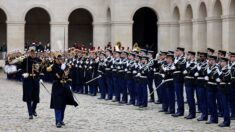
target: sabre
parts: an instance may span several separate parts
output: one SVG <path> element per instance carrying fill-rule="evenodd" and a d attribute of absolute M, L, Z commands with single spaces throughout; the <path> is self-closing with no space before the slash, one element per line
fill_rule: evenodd
<path fill-rule="evenodd" d="M 164 81 L 162 81 L 156 88 L 156 90 L 161 87 L 164 83 Z M 149 96 L 152 96 L 150 95 L 154 94 L 154 89 L 150 94 Z"/>
<path fill-rule="evenodd" d="M 42 85 L 49 95 L 51 95 L 50 91 L 47 89 L 45 85 L 41 82 Z"/>
<path fill-rule="evenodd" d="M 87 84 L 93 81 L 102 77 L 101 75 L 98 76 L 86 82 L 86 84 Z"/>

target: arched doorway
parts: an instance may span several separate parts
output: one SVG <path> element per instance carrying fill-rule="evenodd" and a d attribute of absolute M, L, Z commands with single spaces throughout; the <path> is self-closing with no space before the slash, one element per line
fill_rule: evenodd
<path fill-rule="evenodd" d="M 92 26 L 93 20 L 92 15 L 88 10 L 81 8 L 79 9 L 77 9 L 72 12 L 69 17 L 69 35 L 68 39 L 69 43 L 69 47 L 74 46 L 75 43 L 80 46 L 82 46 L 82 45 L 88 48 L 92 46 L 93 40 L 93 24 Z"/>
<path fill-rule="evenodd" d="M 133 18 L 134 22 L 133 27 L 133 43 L 138 43 L 139 45 L 139 47 L 153 50 L 157 52 L 158 50 L 158 28 L 157 24 L 158 18 L 155 12 L 155 11 L 150 8 L 146 7 L 143 7 L 136 11 Z"/>
<path fill-rule="evenodd" d="M 179 8 L 177 7 L 175 7 L 173 13 L 173 24 L 171 26 L 171 47 L 172 45 L 171 49 L 175 49 L 178 45 L 179 47 L 180 35 L 180 27 L 179 23 L 180 17 Z"/>
<path fill-rule="evenodd" d="M 207 22 L 206 24 L 207 11 L 206 6 L 204 2 L 203 1 L 200 5 L 199 10 L 199 20 L 198 25 L 199 23 L 198 32 L 198 45 L 197 50 L 205 50 L 207 47 Z"/>
<path fill-rule="evenodd" d="M 25 26 L 25 46 L 28 46 L 30 43 L 35 42 L 36 44 L 40 44 L 40 42 L 43 47 L 47 44 L 50 43 L 50 16 L 47 11 L 42 8 L 36 7 L 28 11 L 25 18 L 26 23 Z"/>
<path fill-rule="evenodd" d="M 1 8 L 0 11 L 0 52 L 6 52 L 7 50 L 7 29 L 6 22 L 7 18 L 5 13 Z M 0 59 L 2 59 L 5 57 L 1 55 L 0 56 L 1 56 Z"/>

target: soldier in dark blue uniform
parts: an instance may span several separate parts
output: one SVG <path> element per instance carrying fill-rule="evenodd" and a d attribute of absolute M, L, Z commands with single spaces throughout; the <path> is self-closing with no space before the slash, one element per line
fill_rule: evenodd
<path fill-rule="evenodd" d="M 224 112 L 223 113 L 222 105 L 222 101 L 221 97 L 222 95 L 221 94 L 223 93 L 219 92 L 217 94 L 217 101 L 218 113 L 218 117 L 222 117 Z M 226 55 L 226 51 L 220 50 L 218 52 L 217 61 L 216 62 L 219 67 L 219 64 L 218 64 L 220 61 L 220 59 L 225 57 Z"/>
<path fill-rule="evenodd" d="M 98 71 L 99 76 L 101 76 L 98 81 L 99 81 L 99 86 L 101 95 L 99 99 L 106 99 L 106 94 L 107 96 L 108 90 L 106 85 L 105 74 L 105 65 L 106 67 L 105 60 L 105 52 L 101 52 L 99 55 Z"/>
<path fill-rule="evenodd" d="M 221 105 L 222 105 L 221 107 L 223 111 L 223 113 L 224 121 L 218 125 L 221 127 L 229 127 L 231 122 L 230 120 L 230 116 L 229 99 L 229 95 L 231 91 L 230 86 L 231 73 L 229 68 L 228 65 L 228 59 L 223 57 L 221 58 L 220 59 L 220 69 L 217 69 L 217 74 L 218 72 L 219 76 L 216 80 L 217 83 L 219 83 L 218 90 L 219 94 L 220 92 Z"/>
<path fill-rule="evenodd" d="M 188 51 L 186 64 L 186 68 L 183 73 L 185 77 L 185 83 L 186 93 L 187 101 L 189 108 L 189 112 L 188 116 L 184 117 L 187 119 L 191 119 L 195 118 L 196 114 L 195 101 L 194 95 L 196 88 L 195 78 L 194 75 L 197 70 L 196 68 L 197 68 L 196 60 L 195 59 L 195 55 L 196 53 L 192 51 Z"/>
<path fill-rule="evenodd" d="M 186 49 L 179 47 L 176 49 L 175 56 L 176 56 L 174 62 L 175 68 L 176 68 L 173 74 L 174 81 L 174 85 L 177 101 L 177 112 L 171 116 L 175 117 L 182 116 L 184 115 L 184 95 L 183 97 L 184 89 L 183 91 L 184 87 L 184 78 L 182 73 L 185 69 L 186 65 L 186 61 L 184 55 L 184 50 Z"/>
<path fill-rule="evenodd" d="M 230 64 L 231 73 L 231 77 L 232 75 L 231 80 L 231 87 L 230 100 L 231 114 L 231 120 L 235 120 L 235 86 L 234 88 L 235 84 L 235 53 L 231 52 L 230 53 L 230 58 L 231 66 Z"/>
<path fill-rule="evenodd" d="M 162 82 L 163 79 L 160 72 L 161 68 L 161 66 L 166 64 L 165 57 L 166 59 L 167 52 L 165 52 L 161 51 L 159 55 L 159 59 L 158 57 L 155 61 L 154 59 L 153 71 L 154 75 L 154 79 L 155 85 L 157 89 L 156 90 L 158 98 L 158 101 L 157 99 L 156 104 L 161 104 L 163 99 L 162 91 L 165 89 L 163 89 L 163 85 L 161 86 L 160 86 Z"/>
<path fill-rule="evenodd" d="M 207 53 L 203 52 L 198 52 L 197 65 L 197 71 L 194 75 L 196 78 L 196 90 L 198 94 L 198 105 L 201 112 L 201 116 L 196 120 L 201 121 L 207 121 L 208 117 L 208 113 L 207 96 L 207 91 L 206 86 L 205 88 L 206 83 L 205 79 L 204 79 L 207 74 L 207 68 L 208 64 L 207 63 Z"/>
<path fill-rule="evenodd" d="M 127 104 L 128 99 L 127 90 L 127 80 L 125 78 L 125 74 L 126 76 L 125 70 L 127 66 L 126 66 L 128 61 L 127 56 L 128 53 L 127 52 L 123 50 L 121 53 L 121 57 L 120 68 L 118 71 L 119 78 L 119 82 L 121 87 L 121 92 L 122 96 L 121 101 L 122 104 Z"/>
<path fill-rule="evenodd" d="M 35 48 L 36 47 L 30 47 L 29 50 L 29 56 L 24 59 L 21 66 L 23 79 L 23 101 L 27 103 L 28 112 L 29 116 L 29 119 L 33 119 L 33 116 L 37 116 L 36 110 L 37 104 L 38 102 L 39 104 L 39 98 L 40 86 L 39 81 L 42 82 L 42 81 L 40 78 L 40 65 L 41 61 L 40 59 L 36 57 Z"/>
<path fill-rule="evenodd" d="M 162 65 L 161 70 L 160 72 L 162 73 L 161 75 L 163 79 L 162 85 L 163 85 L 162 95 L 163 99 L 162 106 L 162 110 L 159 112 L 165 112 L 165 114 L 174 114 L 175 112 L 175 96 L 174 89 L 173 74 L 174 70 L 175 72 L 175 67 L 173 61 L 174 63 L 174 55 L 172 54 L 167 54 L 166 60 L 166 64 Z"/>
<path fill-rule="evenodd" d="M 147 89 L 148 81 L 147 77 L 149 73 L 147 72 L 149 72 L 149 68 L 147 64 L 148 62 L 148 56 L 142 55 L 138 57 L 142 58 L 141 59 L 141 66 L 139 68 L 137 75 L 135 77 L 137 81 L 138 87 L 137 86 L 138 99 L 137 101 L 140 108 L 147 107 L 148 105 L 148 91 Z"/>
<path fill-rule="evenodd" d="M 71 90 L 71 83 L 72 81 L 70 77 L 70 67 L 64 63 L 63 64 L 63 59 L 61 55 L 57 55 L 55 59 L 55 63 L 47 68 L 48 73 L 49 72 L 53 72 L 54 76 L 54 79 L 52 87 L 51 99 L 50 108 L 55 110 L 55 116 L 56 124 L 57 128 L 61 128 L 64 124 L 65 125 L 63 121 L 64 117 L 64 113 L 65 111 L 66 105 L 74 105 L 75 107 L 78 105 L 76 101 L 74 99 Z"/>
<path fill-rule="evenodd" d="M 205 80 L 207 81 L 207 94 L 208 108 L 211 115 L 209 121 L 205 123 L 207 124 L 218 123 L 218 119 L 217 106 L 216 100 L 217 94 L 217 84 L 216 80 L 219 76 L 217 72 L 218 66 L 217 64 L 216 66 L 216 61 L 217 57 L 215 56 L 209 56 L 208 59 L 208 65 L 207 72 L 207 76 L 205 76 Z"/>
<path fill-rule="evenodd" d="M 108 92 L 108 96 L 106 100 L 112 100 L 113 98 L 114 91 L 113 84 L 113 80 L 112 75 L 113 77 L 112 70 L 113 60 L 112 53 L 112 49 L 108 49 L 110 48 L 106 49 L 106 53 L 104 54 L 106 54 L 105 65 L 105 78 L 107 86 Z"/>
<path fill-rule="evenodd" d="M 118 51 L 114 51 L 114 58 L 115 56 L 113 63 L 112 67 L 111 65 L 112 70 L 113 84 L 115 96 L 115 100 L 114 98 L 113 102 L 120 102 L 121 100 L 120 96 L 121 92 L 121 78 L 120 78 L 118 73 L 119 71 L 120 69 L 121 71 L 121 62 L 120 53 L 122 52 Z"/>
<path fill-rule="evenodd" d="M 130 97 L 130 99 L 128 105 L 134 105 L 135 103 L 135 85 L 133 76 L 133 72 L 135 64 L 135 62 L 134 58 L 135 54 L 134 52 L 130 52 L 128 55 L 128 60 L 125 71 L 126 73 L 125 79 L 127 80 L 127 86 Z"/>
<path fill-rule="evenodd" d="M 150 98 L 149 102 L 155 102 L 154 93 L 153 84 L 154 76 L 153 67 L 154 63 L 153 54 L 154 52 L 149 50 L 148 52 L 147 50 L 147 55 L 149 58 L 148 64 L 149 68 L 149 70 L 148 74 L 149 72 L 148 77 L 148 86 L 149 92 L 151 95 L 150 94 Z"/>
<path fill-rule="evenodd" d="M 97 56 L 95 52 L 96 51 L 92 51 L 91 53 L 90 51 L 91 56 L 89 65 L 88 69 L 89 67 L 89 74 L 91 74 L 91 79 L 93 79 L 97 77 L 98 77 L 98 67 Z M 98 79 L 95 79 L 95 80 L 89 83 L 88 86 L 89 84 L 90 93 L 92 96 L 96 96 L 98 91 Z"/>

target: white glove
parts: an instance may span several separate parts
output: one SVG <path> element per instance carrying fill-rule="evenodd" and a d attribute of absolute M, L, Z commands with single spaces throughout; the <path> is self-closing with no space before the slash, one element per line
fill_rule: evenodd
<path fill-rule="evenodd" d="M 177 69 L 176 68 L 174 65 L 169 69 L 173 70 Z"/>
<path fill-rule="evenodd" d="M 89 69 L 92 69 L 91 65 L 90 67 L 89 65 Z"/>
<path fill-rule="evenodd" d="M 207 70 L 207 74 L 210 74 L 211 72 L 211 71 L 208 66 Z"/>
<path fill-rule="evenodd" d="M 209 80 L 209 77 L 207 76 L 206 75 L 204 79 L 207 81 Z"/>
<path fill-rule="evenodd" d="M 193 75 L 196 77 L 200 76 L 199 75 L 199 73 L 197 72 Z"/>
<path fill-rule="evenodd" d="M 197 70 L 200 71 L 201 70 L 201 66 L 197 66 Z"/>
<path fill-rule="evenodd" d="M 127 72 L 128 70 L 127 71 L 126 67 L 124 71 Z"/>
<path fill-rule="evenodd" d="M 110 67 L 113 68 L 113 65 Z"/>
<path fill-rule="evenodd" d="M 221 80 L 222 79 L 218 78 L 217 77 L 216 82 L 220 83 L 218 82 L 221 82 Z"/>
<path fill-rule="evenodd" d="M 43 83 L 43 80 L 41 79 L 38 81 L 41 83 Z"/>
<path fill-rule="evenodd" d="M 134 74 L 136 74 L 138 72 L 134 70 L 133 73 Z"/>
<path fill-rule="evenodd" d="M 161 68 L 164 70 L 162 71 L 166 71 L 166 67 Z"/>
<path fill-rule="evenodd" d="M 156 72 L 156 68 L 154 68 L 153 71 Z"/>
<path fill-rule="evenodd" d="M 64 62 L 61 66 L 61 70 L 64 70 L 66 68 L 66 64 Z"/>
<path fill-rule="evenodd" d="M 186 69 L 185 71 L 184 69 L 183 74 L 187 74 L 188 73 Z"/>
<path fill-rule="evenodd" d="M 165 74 L 161 74 L 162 78 L 165 78 Z"/>
<path fill-rule="evenodd" d="M 136 76 L 138 77 L 142 75 L 140 74 L 139 72 Z"/>
<path fill-rule="evenodd" d="M 28 73 L 24 73 L 22 74 L 23 78 L 28 78 L 29 74 Z"/>
<path fill-rule="evenodd" d="M 221 73 L 223 72 L 218 69 L 216 69 L 216 70 L 219 75 L 223 74 Z"/>

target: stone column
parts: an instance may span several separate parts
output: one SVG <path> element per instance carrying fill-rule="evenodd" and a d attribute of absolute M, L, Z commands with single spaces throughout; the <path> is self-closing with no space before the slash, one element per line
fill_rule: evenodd
<path fill-rule="evenodd" d="M 97 22 L 93 23 L 93 46 L 95 46 L 97 48 L 99 46 L 102 48 L 104 48 L 111 39 L 110 40 L 111 34 L 111 33 L 109 29 L 110 29 L 110 23 L 108 22 Z"/>
<path fill-rule="evenodd" d="M 111 23 L 111 38 L 112 46 L 114 46 L 119 40 L 125 48 L 130 47 L 131 49 L 133 44 L 132 39 L 132 35 L 133 21 L 115 21 Z"/>
<path fill-rule="evenodd" d="M 24 41 L 25 25 L 25 21 L 7 21 L 7 52 L 9 52 L 18 49 L 16 50 L 20 50 L 23 51 L 24 49 Z"/>
<path fill-rule="evenodd" d="M 170 41 L 171 39 L 170 44 L 170 48 L 175 49 L 176 49 L 177 46 L 179 46 L 180 38 L 180 32 L 179 23 L 177 22 L 172 22 L 170 25 Z"/>
<path fill-rule="evenodd" d="M 184 21 L 180 21 L 180 46 L 185 48 L 187 50 L 192 50 L 192 31 L 193 33 L 192 25 L 192 21 L 190 20 L 182 20 Z"/>
<path fill-rule="evenodd" d="M 234 38 L 235 32 L 235 16 L 222 16 L 222 25 L 223 23 L 222 27 L 223 25 L 222 38 L 223 38 L 222 41 L 222 46 L 224 47 L 221 47 L 225 50 L 235 52 L 235 36 Z"/>
<path fill-rule="evenodd" d="M 60 50 L 63 51 L 63 50 L 68 48 L 68 22 L 53 22 L 49 23 L 51 24 L 51 50 L 56 50 L 56 51 Z"/>
<path fill-rule="evenodd" d="M 206 17 L 207 25 L 207 47 L 212 48 L 217 50 L 222 49 L 222 22 L 220 18 L 216 17 L 208 17 L 207 19 Z"/>
<path fill-rule="evenodd" d="M 163 51 L 173 50 L 176 48 L 171 46 L 176 44 L 171 44 L 170 33 L 170 23 L 168 22 L 158 22 L 158 51 L 165 50 Z"/>
<path fill-rule="evenodd" d="M 206 21 L 202 19 L 194 19 L 193 22 L 193 40 L 192 38 L 193 47 L 192 49 L 196 51 L 201 51 L 206 50 L 207 46 L 207 34 Z"/>

